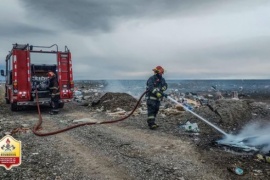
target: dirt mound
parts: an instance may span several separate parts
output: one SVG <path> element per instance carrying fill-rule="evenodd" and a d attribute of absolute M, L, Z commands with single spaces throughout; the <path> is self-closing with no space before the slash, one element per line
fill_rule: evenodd
<path fill-rule="evenodd" d="M 218 126 L 222 129 L 226 130 L 227 132 L 241 128 L 244 125 L 248 122 L 252 120 L 252 112 L 253 108 L 251 107 L 251 103 L 248 101 L 242 100 L 224 99 L 220 99 L 222 100 L 211 101 L 205 106 L 204 106 L 194 109 L 194 112 L 209 121 Z M 212 128 L 201 121 L 196 117 L 190 113 L 189 112 L 185 112 L 182 119 L 191 121 L 195 121 L 199 123 L 202 128 L 207 131 Z"/>
<path fill-rule="evenodd" d="M 123 110 L 129 111 L 133 110 L 137 102 L 137 99 L 126 93 L 115 93 L 109 92 L 105 94 L 95 103 L 91 105 L 94 107 L 101 108 L 103 105 L 104 111 L 109 110 L 113 111 L 117 108 L 125 109 Z"/>
<path fill-rule="evenodd" d="M 225 125 L 232 125 L 236 126 L 240 125 L 241 126 L 251 119 L 252 117 L 252 110 L 249 101 L 241 100 L 225 99 L 221 99 L 223 100 L 220 100 L 209 102 L 209 107 L 214 113 L 220 117 L 220 122 Z"/>

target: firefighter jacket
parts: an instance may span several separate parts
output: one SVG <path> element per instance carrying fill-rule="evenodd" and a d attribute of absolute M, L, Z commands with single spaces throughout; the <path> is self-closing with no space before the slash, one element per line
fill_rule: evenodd
<path fill-rule="evenodd" d="M 60 95 L 59 89 L 59 85 L 56 77 L 52 77 L 49 81 L 49 90 L 52 97 L 58 95 Z"/>
<path fill-rule="evenodd" d="M 146 91 L 147 89 L 146 97 L 147 99 L 158 100 L 158 101 L 162 100 L 162 97 L 159 97 L 158 94 L 159 93 L 163 95 L 163 93 L 167 88 L 167 84 L 165 80 L 161 75 L 156 74 L 152 76 L 148 79 L 146 86 L 147 85 Z"/>

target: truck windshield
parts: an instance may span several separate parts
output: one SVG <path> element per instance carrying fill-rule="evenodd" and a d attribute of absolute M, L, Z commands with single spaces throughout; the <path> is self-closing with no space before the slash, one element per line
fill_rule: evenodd
<path fill-rule="evenodd" d="M 53 65 L 57 65 L 57 56 L 56 54 L 52 54 L 38 53 L 30 53 L 30 58 L 31 64 L 42 64 Z"/>

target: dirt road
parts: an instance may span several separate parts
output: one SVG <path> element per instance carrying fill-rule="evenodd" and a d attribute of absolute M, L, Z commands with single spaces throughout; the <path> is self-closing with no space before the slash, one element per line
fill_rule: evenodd
<path fill-rule="evenodd" d="M 160 129 L 153 131 L 149 130 L 146 126 L 145 115 L 133 116 L 122 122 L 106 125 L 83 126 L 66 132 L 50 136 L 42 137 L 35 136 L 30 130 L 26 132 L 18 132 L 12 136 L 22 142 L 22 163 L 19 167 L 15 167 L 8 171 L 1 167 L 0 170 L 0 179 L 91 179 L 183 179 L 231 179 L 242 178 L 244 179 L 255 178 L 249 173 L 243 177 L 237 176 L 227 171 L 226 165 L 249 158 L 246 156 L 229 153 L 213 148 L 203 148 L 198 146 L 190 136 L 180 135 L 175 125 L 160 117 Z M 74 124 L 72 121 L 84 118 L 89 118 L 95 121 L 101 121 L 111 119 L 103 113 L 92 111 L 87 107 L 83 107 L 70 103 L 65 106 L 61 111 L 59 115 L 54 116 L 48 115 L 49 108 L 42 108 L 43 122 L 41 132 L 49 132 Z M 1 98 L 1 113 L 0 117 L 1 125 L 1 135 L 11 130 L 22 126 L 30 129 L 37 123 L 38 119 L 36 109 L 25 110 L 11 113 L 8 107 Z M 257 178 L 262 179 L 267 178 L 266 176 L 258 176 Z M 264 167 L 269 169 L 269 165 Z"/>

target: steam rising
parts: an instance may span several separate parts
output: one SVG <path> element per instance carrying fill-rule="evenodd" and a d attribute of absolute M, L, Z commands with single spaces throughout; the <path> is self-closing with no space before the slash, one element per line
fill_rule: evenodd
<path fill-rule="evenodd" d="M 105 90 L 107 92 L 111 92 L 126 93 L 136 98 L 141 96 L 140 95 L 145 91 L 145 82 L 143 81 L 138 80 L 138 81 L 119 80 L 118 80 L 107 80 L 106 83 L 107 84 Z"/>
<path fill-rule="evenodd" d="M 106 92 L 116 92 L 121 93 L 125 92 L 125 89 L 121 82 L 121 81 L 114 80 L 108 81 L 110 80 L 106 81 L 107 85 L 105 89 Z"/>
<path fill-rule="evenodd" d="M 241 130 L 239 134 L 235 135 L 230 135 L 226 137 L 223 141 L 224 142 L 226 141 L 231 143 L 234 142 L 238 143 L 241 142 L 248 146 L 258 147 L 262 152 L 267 153 L 270 151 L 270 122 L 266 122 L 262 123 L 263 122 L 259 122 L 255 123 L 252 123 L 247 125 Z"/>

